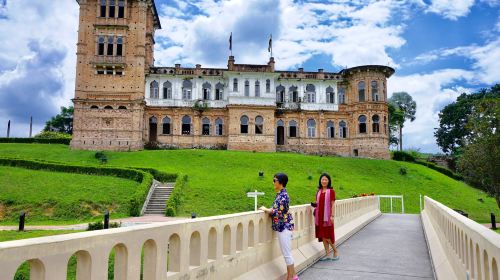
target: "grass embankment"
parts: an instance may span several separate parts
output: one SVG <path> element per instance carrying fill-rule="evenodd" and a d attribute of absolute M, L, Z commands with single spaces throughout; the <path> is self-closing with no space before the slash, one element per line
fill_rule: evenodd
<path fill-rule="evenodd" d="M 148 167 L 171 173 L 187 174 L 188 180 L 180 214 L 185 216 L 195 211 L 198 215 L 205 216 L 253 210 L 253 199 L 247 198 L 245 193 L 256 189 L 267 193 L 259 199 L 259 204 L 269 205 L 274 198 L 272 186 L 272 175 L 277 172 L 286 172 L 289 176 L 288 190 L 293 204 L 304 204 L 313 200 L 318 179 L 320 172 L 329 172 L 332 176 L 338 199 L 348 198 L 355 194 L 366 193 L 404 195 L 406 213 L 417 213 L 419 209 L 419 194 L 429 196 L 452 208 L 464 210 L 469 213 L 469 217 L 479 222 L 489 222 L 489 212 L 499 213 L 498 208 L 493 198 L 489 197 L 483 192 L 421 165 L 388 160 L 374 160 L 353 158 L 325 157 L 285 153 L 258 153 L 231 151 L 190 150 L 162 150 L 164 151 L 107 152 L 108 165 Z M 0 144 L 0 155 L 6 156 L 86 164 L 98 164 L 92 151 L 73 151 L 64 145 L 14 144 Z M 407 174 L 401 176 L 399 172 L 401 167 L 407 167 Z M 264 171 L 264 177 L 259 177 L 259 171 Z"/>

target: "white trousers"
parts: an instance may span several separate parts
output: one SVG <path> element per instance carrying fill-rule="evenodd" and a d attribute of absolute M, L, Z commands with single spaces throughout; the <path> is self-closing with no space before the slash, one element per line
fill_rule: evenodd
<path fill-rule="evenodd" d="M 292 231 L 288 230 L 289 229 L 284 229 L 282 232 L 278 232 L 278 238 L 279 244 L 287 266 L 295 264 L 292 255 L 292 235 L 293 235 Z"/>

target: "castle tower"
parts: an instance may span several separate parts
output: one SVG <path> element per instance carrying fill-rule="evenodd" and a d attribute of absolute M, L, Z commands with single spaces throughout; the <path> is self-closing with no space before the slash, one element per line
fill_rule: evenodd
<path fill-rule="evenodd" d="M 74 105 L 74 120 L 73 139 L 71 143 L 71 148 L 95 150 L 135 150 L 143 148 L 145 74 L 154 63 L 153 55 L 154 35 L 155 30 L 161 28 L 154 0 L 77 0 L 80 10 L 77 49 L 76 79 Z"/>

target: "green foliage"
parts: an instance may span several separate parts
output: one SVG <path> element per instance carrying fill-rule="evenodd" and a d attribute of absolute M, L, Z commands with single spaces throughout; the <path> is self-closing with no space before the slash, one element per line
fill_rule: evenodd
<path fill-rule="evenodd" d="M 166 203 L 166 216 L 175 216 L 180 212 L 181 208 L 182 205 L 185 199 L 185 191 L 187 184 L 188 178 L 187 174 L 182 176 L 178 176 L 176 181 L 175 183 L 175 187 Z"/>
<path fill-rule="evenodd" d="M 416 160 L 415 163 L 426 166 L 427 167 L 437 171 L 451 178 L 458 180 L 463 180 L 463 178 L 461 175 L 454 172 L 444 167 L 438 165 L 432 162 L 425 161 L 421 160 Z"/>
<path fill-rule="evenodd" d="M 393 160 L 402 161 L 415 162 L 416 159 L 415 158 L 413 155 L 407 152 L 403 151 L 393 151 L 392 154 L 392 158 Z"/>
<path fill-rule="evenodd" d="M 399 144 L 398 133 L 398 129 L 399 125 L 404 123 L 404 113 L 398 108 L 396 108 L 394 104 L 390 103 L 388 103 L 389 123 L 389 146 L 393 145 L 397 145 Z"/>
<path fill-rule="evenodd" d="M 88 226 L 87 231 L 101 230 L 104 229 L 104 222 L 102 221 L 96 221 L 98 222 L 89 223 Z M 109 224 L 109 228 L 118 228 L 121 226 L 120 223 L 114 222 L 110 222 Z"/>
<path fill-rule="evenodd" d="M 26 143 L 47 144 L 60 144 L 69 145 L 71 141 L 71 138 L 11 138 L 1 137 L 0 139 L 0 143 Z"/>
<path fill-rule="evenodd" d="M 402 129 L 406 120 L 410 120 L 412 123 L 415 119 L 416 109 L 416 103 L 408 93 L 404 92 L 395 92 L 389 99 L 389 104 L 392 104 L 396 110 L 392 114 L 393 121 L 392 119 L 393 124 L 399 126 L 399 139 L 400 151 L 402 151 Z M 389 122 L 391 126 L 391 114 L 390 117 Z"/>
<path fill-rule="evenodd" d="M 104 152 L 103 151 L 99 151 L 95 153 L 95 158 L 99 160 L 101 164 L 103 164 L 107 163 L 108 159 Z"/>
<path fill-rule="evenodd" d="M 72 105 L 67 108 L 63 106 L 61 108 L 61 112 L 47 121 L 45 126 L 44 131 L 50 131 L 61 132 L 69 134 L 72 134 L 73 128 L 73 119 L 74 109 Z"/>
<path fill-rule="evenodd" d="M 41 132 L 34 136 L 34 138 L 43 139 L 72 139 L 72 135 L 67 133 L 60 132 L 46 131 L 41 131 Z"/>
<path fill-rule="evenodd" d="M 400 175 L 406 175 L 407 173 L 407 168 L 405 167 L 401 167 L 399 171 Z"/>

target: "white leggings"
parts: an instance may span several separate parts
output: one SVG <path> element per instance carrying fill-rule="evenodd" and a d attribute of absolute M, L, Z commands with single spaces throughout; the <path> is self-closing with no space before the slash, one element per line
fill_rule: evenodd
<path fill-rule="evenodd" d="M 278 238 L 279 244 L 287 266 L 292 265 L 294 264 L 294 260 L 293 260 L 291 247 L 292 243 L 292 235 L 293 235 L 292 231 L 288 230 L 289 229 L 284 229 L 282 232 L 278 232 Z"/>

